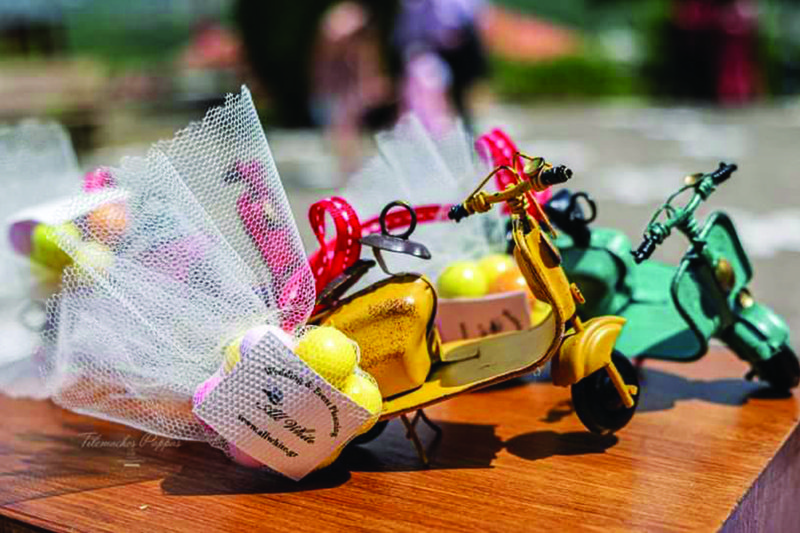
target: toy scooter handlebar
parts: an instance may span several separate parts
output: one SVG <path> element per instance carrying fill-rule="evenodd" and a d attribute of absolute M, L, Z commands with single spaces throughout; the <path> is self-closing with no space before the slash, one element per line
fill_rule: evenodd
<path fill-rule="evenodd" d="M 719 185 L 731 177 L 732 173 L 738 169 L 737 164 L 728 164 L 721 162 L 718 169 L 709 175 L 715 185 Z"/>
<path fill-rule="evenodd" d="M 703 176 L 699 181 L 690 181 L 667 199 L 666 203 L 659 208 L 651 220 L 642 242 L 637 249 L 631 252 L 637 265 L 646 260 L 653 254 L 658 244 L 668 237 L 672 229 L 676 227 L 684 227 L 694 222 L 693 214 L 703 201 L 707 199 L 717 186 L 729 179 L 733 173 L 738 168 L 736 164 L 728 164 L 721 162 L 716 170 Z M 676 208 L 671 206 L 673 199 L 686 190 L 690 188 L 694 190 L 694 194 L 689 202 L 681 208 Z M 669 214 L 668 219 L 662 222 L 655 221 L 664 211 Z"/>
<path fill-rule="evenodd" d="M 541 184 L 548 186 L 558 185 L 569 181 L 573 175 L 573 171 L 564 165 L 558 165 L 560 166 L 548 168 L 541 172 L 539 180 Z"/>
<path fill-rule="evenodd" d="M 448 212 L 448 218 L 456 222 L 460 222 L 464 218 L 469 217 L 469 213 L 462 203 L 451 206 Z"/>
<path fill-rule="evenodd" d="M 644 239 L 637 249 L 631 252 L 632 255 L 636 264 L 639 264 L 650 258 L 654 252 L 658 243 L 648 235 L 645 235 Z"/>
<path fill-rule="evenodd" d="M 458 222 L 474 212 L 486 212 L 492 204 L 507 201 L 514 197 L 518 197 L 533 190 L 544 190 L 551 186 L 563 183 L 571 179 L 573 172 L 567 166 L 561 165 L 559 166 L 546 168 L 530 179 L 522 181 L 499 192 L 490 194 L 479 192 L 489 178 L 497 172 L 507 167 L 498 167 L 487 176 L 475 192 L 463 203 L 457 204 L 451 207 L 448 213 L 448 219 Z M 543 160 L 537 160 L 543 165 Z"/>

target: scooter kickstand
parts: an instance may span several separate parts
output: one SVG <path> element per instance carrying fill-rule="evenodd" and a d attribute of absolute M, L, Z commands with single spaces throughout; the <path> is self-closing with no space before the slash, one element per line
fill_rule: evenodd
<path fill-rule="evenodd" d="M 430 429 L 434 431 L 436 435 L 435 438 L 437 440 L 441 437 L 442 433 L 442 429 L 434 422 L 428 418 L 422 409 L 416 411 L 415 416 L 412 423 L 416 426 L 418 419 L 421 419 Z"/>
<path fill-rule="evenodd" d="M 400 417 L 407 431 L 406 436 L 411 441 L 420 460 L 426 468 L 430 466 L 429 460 L 422 443 L 416 431 L 417 424 L 421 420 L 435 432 L 434 442 L 438 441 L 441 436 L 442 432 L 441 428 L 429 419 L 422 409 L 416 410 L 416 414 L 411 421 L 406 414 L 401 415 Z"/>

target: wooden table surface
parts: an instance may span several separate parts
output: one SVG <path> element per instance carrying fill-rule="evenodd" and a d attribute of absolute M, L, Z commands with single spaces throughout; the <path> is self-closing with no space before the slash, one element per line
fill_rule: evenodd
<path fill-rule="evenodd" d="M 480 531 L 539 530 L 763 530 L 780 531 L 799 523 L 800 479 L 799 393 L 783 398 L 769 397 L 758 384 L 742 380 L 746 367 L 726 351 L 716 350 L 700 362 L 685 365 L 648 362 L 643 373 L 644 399 L 632 423 L 615 437 L 588 434 L 571 411 L 568 391 L 534 379 L 512 381 L 502 387 L 461 397 L 428 410 L 444 431 L 442 439 L 433 444 L 430 430 L 420 431 L 432 454 L 431 469 L 422 468 L 398 421 L 392 422 L 383 436 L 364 448 L 347 451 L 335 465 L 298 483 L 232 465 L 217 451 L 205 445 L 152 440 L 133 430 L 63 411 L 49 402 L 21 401 L 0 398 L 0 531 L 54 530 L 59 531 L 195 531 L 463 530 Z"/>

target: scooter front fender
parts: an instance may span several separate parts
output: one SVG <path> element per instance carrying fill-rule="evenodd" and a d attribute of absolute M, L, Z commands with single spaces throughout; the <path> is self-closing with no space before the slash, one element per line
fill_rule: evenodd
<path fill-rule="evenodd" d="M 604 316 L 591 319 L 583 323 L 581 331 L 577 331 L 571 334 L 563 341 L 558 353 L 552 360 L 551 373 L 554 384 L 558 386 L 570 386 L 596 371 L 606 367 L 611 361 L 611 356 L 616 342 L 626 321 L 623 317 L 611 316 Z"/>
<path fill-rule="evenodd" d="M 732 327 L 732 332 L 737 338 L 734 343 L 738 349 L 746 349 L 748 353 L 756 354 L 760 360 L 767 360 L 789 343 L 789 329 L 784 319 L 770 308 L 754 301 L 752 304 L 737 313 L 736 321 Z M 723 340 L 729 342 L 733 339 L 726 339 L 723 333 Z"/>

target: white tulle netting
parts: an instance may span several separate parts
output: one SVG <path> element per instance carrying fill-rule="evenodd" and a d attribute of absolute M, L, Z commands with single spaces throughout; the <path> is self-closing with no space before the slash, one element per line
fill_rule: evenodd
<path fill-rule="evenodd" d="M 441 134 L 430 133 L 414 115 L 405 115 L 392 130 L 378 134 L 376 138 L 379 154 L 368 162 L 349 182 L 339 194 L 353 206 L 362 222 L 377 216 L 386 204 L 395 200 L 406 201 L 415 206 L 438 204 L 442 206 L 434 222 L 420 223 L 410 238 L 427 245 L 433 258 L 428 261 L 396 254 L 384 254 L 388 265 L 394 272 L 407 271 L 420 272 L 434 279 L 452 262 L 458 260 L 477 259 L 494 252 L 502 252 L 504 247 L 504 222 L 499 209 L 478 217 L 471 217 L 457 224 L 447 219 L 448 207 L 465 199 L 490 169 L 478 158 L 470 135 L 461 123 Z M 385 275 L 374 268 L 361 284 L 370 283 Z M 361 254 L 370 258 L 369 251 Z"/>
<path fill-rule="evenodd" d="M 38 379 L 38 364 L 35 358 L 41 339 L 40 332 L 44 319 L 44 301 L 52 287 L 41 287 L 41 279 L 36 277 L 29 258 L 14 250 L 11 231 L 13 222 L 20 211 L 58 198 L 73 192 L 81 177 L 76 157 L 67 132 L 59 124 L 28 121 L 14 126 L 0 127 L 0 220 L 2 227 L 0 238 L 0 392 L 14 396 L 40 396 L 44 393 Z"/>
<path fill-rule="evenodd" d="M 108 203 L 75 221 L 76 231 L 60 231 L 59 243 L 75 261 L 65 271 L 60 295 L 49 302 L 51 348 L 44 367 L 48 391 L 56 402 L 68 409 L 132 426 L 156 434 L 187 440 L 213 440 L 213 436 L 192 413 L 192 397 L 197 387 L 222 366 L 225 347 L 250 328 L 266 324 L 292 330 L 304 324 L 314 304 L 313 280 L 296 226 L 249 92 L 244 87 L 238 96 L 229 95 L 224 106 L 210 111 L 204 120 L 177 134 L 174 139 L 154 145 L 145 158 L 125 159 L 120 168 L 110 169 L 116 188 L 94 194 L 108 194 Z"/>

